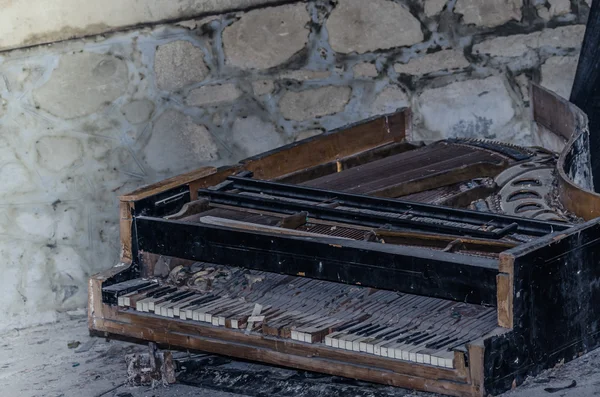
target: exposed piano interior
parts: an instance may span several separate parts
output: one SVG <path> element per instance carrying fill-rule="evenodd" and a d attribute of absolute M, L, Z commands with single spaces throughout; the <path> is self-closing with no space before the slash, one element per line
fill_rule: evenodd
<path fill-rule="evenodd" d="M 578 187 L 556 153 L 541 147 L 525 148 L 497 142 L 457 139 L 424 144 L 407 140 L 410 130 L 410 111 L 404 110 L 267 153 L 218 170 L 209 167 L 143 188 L 121 198 L 122 263 L 90 279 L 89 325 L 92 331 L 114 333 L 175 346 L 457 396 L 479 396 L 498 393 L 522 382 L 525 377 L 598 345 L 596 307 L 580 312 L 585 298 L 600 293 L 600 288 L 590 284 L 600 276 L 597 252 L 600 228 L 595 220 L 584 223 L 585 210 L 565 200 L 567 185 L 572 196 Z M 556 134 L 556 108 L 572 113 L 571 125 L 562 126 L 561 136 L 569 140 L 561 159 L 585 136 L 585 119 L 576 108 L 538 87 L 533 87 L 534 102 L 538 107 L 538 134 Z"/>

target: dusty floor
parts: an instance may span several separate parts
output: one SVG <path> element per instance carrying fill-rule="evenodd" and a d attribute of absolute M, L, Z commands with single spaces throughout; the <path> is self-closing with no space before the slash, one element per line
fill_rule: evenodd
<path fill-rule="evenodd" d="M 21 330 L 15 330 L 0 336 L 0 388 L 2 396 L 45 397 L 146 397 L 204 396 L 229 397 L 242 395 L 259 396 L 327 396 L 386 397 L 390 396 L 407 397 L 428 397 L 433 395 L 337 378 L 237 361 L 206 355 L 195 359 L 202 364 L 196 372 L 181 375 L 177 378 L 189 384 L 177 384 L 166 387 L 132 387 L 125 385 L 126 375 L 124 357 L 126 353 L 147 351 L 145 346 L 100 338 L 91 338 L 88 333 L 85 313 L 66 315 L 60 323 Z M 595 351 L 561 367 L 546 372 L 515 390 L 505 394 L 505 397 L 590 397 L 600 394 L 600 351 Z M 569 385 L 576 380 L 576 386 L 551 393 L 544 389 Z M 82 344 L 76 349 L 68 349 L 69 341 L 78 341 Z M 177 357 L 184 357 L 186 353 L 176 353 Z"/>

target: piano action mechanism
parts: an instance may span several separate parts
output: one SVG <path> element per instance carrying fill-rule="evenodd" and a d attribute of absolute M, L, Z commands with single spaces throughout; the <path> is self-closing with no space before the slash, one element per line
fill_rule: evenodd
<path fill-rule="evenodd" d="M 174 347 L 193 349 L 363 380 L 457 396 L 481 396 L 503 392 L 541 370 L 571 359 L 599 345 L 600 223 L 596 218 L 600 207 L 586 173 L 586 117 L 577 108 L 545 90 L 533 86 L 534 119 L 539 138 L 567 142 L 560 156 L 540 147 L 528 148 L 488 141 L 452 139 L 426 145 L 410 142 L 410 111 L 404 110 L 272 151 L 220 169 L 207 167 L 148 186 L 120 198 L 122 263 L 89 279 L 89 327 L 92 332 L 123 335 Z"/>

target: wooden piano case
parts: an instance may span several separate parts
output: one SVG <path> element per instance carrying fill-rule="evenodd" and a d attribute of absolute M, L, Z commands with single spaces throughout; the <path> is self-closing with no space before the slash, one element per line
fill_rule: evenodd
<path fill-rule="evenodd" d="M 527 162 L 553 163 L 554 193 L 563 200 L 581 193 L 594 203 L 595 195 L 582 187 L 581 164 L 573 164 L 573 153 L 587 134 L 585 117 L 575 107 L 534 86 L 535 120 L 541 133 L 558 134 L 568 141 L 558 161 L 545 151 L 487 142 L 446 141 L 425 146 L 409 142 L 410 112 L 405 110 L 284 147 L 221 169 L 207 167 L 142 188 L 120 198 L 122 263 L 89 279 L 89 327 L 92 332 L 122 335 L 177 348 L 192 349 L 379 383 L 457 396 L 482 396 L 503 392 L 543 369 L 571 359 L 597 346 L 600 290 L 600 221 L 582 215 L 582 203 L 562 202 L 560 212 L 537 208 L 535 189 L 512 193 L 509 200 L 528 199 L 516 207 L 529 217 L 482 210 L 470 203 L 495 203 L 489 197 L 498 186 L 481 181 L 500 176 Z M 173 273 L 199 265 L 199 274 L 220 265 L 228 278 L 221 300 L 235 295 L 238 309 L 225 310 L 223 317 L 185 317 L 186 300 L 197 304 L 207 292 L 167 284 Z M 304 328 L 281 311 L 240 315 L 253 306 L 252 297 L 262 297 L 261 305 L 278 306 L 265 297 L 281 290 L 297 291 L 277 298 L 295 310 L 312 305 L 315 315 L 303 314 L 304 323 L 313 318 L 313 326 Z M 159 286 L 156 267 L 167 258 L 169 272 Z M 152 302 L 153 310 L 127 303 L 130 297 Z M 144 293 L 151 288 L 173 298 L 171 302 Z M 299 304 L 293 300 L 305 290 L 314 291 Z M 369 335 L 388 335 L 377 345 Z M 510 179 L 512 184 L 530 179 Z M 242 317 L 248 326 L 237 326 Z M 411 335 L 400 338 L 408 327 Z M 576 216 L 592 219 L 583 223 Z"/>

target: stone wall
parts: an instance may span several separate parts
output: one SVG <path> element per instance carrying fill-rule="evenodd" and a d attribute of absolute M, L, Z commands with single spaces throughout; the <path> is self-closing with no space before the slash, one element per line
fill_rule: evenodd
<path fill-rule="evenodd" d="M 130 190 L 203 165 L 222 165 L 371 116 L 410 106 L 415 110 L 414 140 L 461 136 L 497 139 L 524 144 L 531 143 L 527 83 L 532 79 L 568 97 L 589 7 L 584 0 L 523 1 L 519 0 L 404 0 L 314 0 L 231 13 L 10 52 L 0 53 L 0 182 L 0 299 L 8 313 L 0 319 L 0 330 L 53 320 L 58 312 L 84 307 L 88 275 L 111 266 L 119 259 L 117 196 Z"/>
<path fill-rule="evenodd" d="M 242 10 L 254 7 L 292 2 L 294 0 L 181 0 L 167 1 L 145 0 L 51 0 L 0 0 L 0 50 L 50 43 L 58 41 L 117 31 L 138 26 L 161 22 L 181 20 L 207 15 Z"/>

